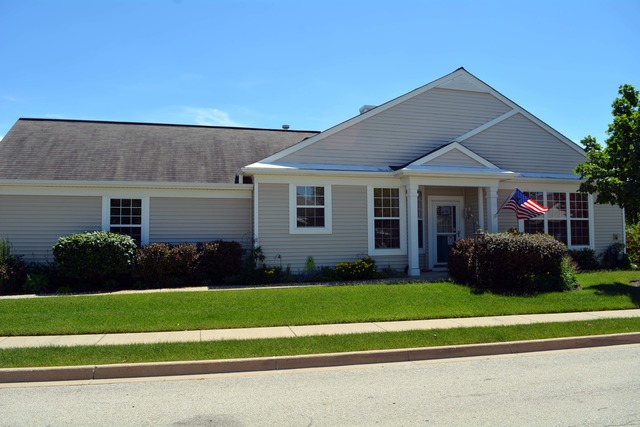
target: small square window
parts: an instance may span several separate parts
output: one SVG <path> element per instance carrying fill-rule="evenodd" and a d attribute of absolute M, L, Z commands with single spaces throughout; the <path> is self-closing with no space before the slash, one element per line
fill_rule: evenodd
<path fill-rule="evenodd" d="M 331 190 L 329 186 L 296 185 L 290 184 L 290 233 L 297 234 L 326 234 L 331 233 Z"/>

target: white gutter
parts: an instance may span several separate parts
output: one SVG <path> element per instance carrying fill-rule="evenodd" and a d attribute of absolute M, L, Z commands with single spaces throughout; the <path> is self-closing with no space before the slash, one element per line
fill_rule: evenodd
<path fill-rule="evenodd" d="M 0 179 L 0 186 L 23 187 L 65 187 L 88 188 L 135 188 L 158 189 L 180 189 L 203 190 L 251 190 L 254 186 L 250 184 L 205 183 L 199 182 L 156 182 L 134 181 L 91 181 L 69 180 L 18 180 Z"/>

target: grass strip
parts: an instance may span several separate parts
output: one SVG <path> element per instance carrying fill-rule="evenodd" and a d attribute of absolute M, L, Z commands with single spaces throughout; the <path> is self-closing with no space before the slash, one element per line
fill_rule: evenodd
<path fill-rule="evenodd" d="M 448 282 L 428 283 L 360 285 L 253 289 L 206 292 L 185 292 L 74 296 L 0 300 L 0 336 L 43 335 L 164 331 L 365 322 L 545 313 L 629 309 L 640 307 L 640 287 L 630 285 L 631 281 L 640 280 L 640 271 L 615 271 L 579 274 L 582 290 L 558 293 L 549 293 L 532 296 L 511 296 L 477 292 L 467 287 Z"/>
<path fill-rule="evenodd" d="M 26 348 L 0 350 L 0 368 L 67 366 L 201 360 L 216 360 L 238 358 L 265 357 L 408 348 L 529 340 L 566 337 L 636 332 L 640 331 L 640 318 L 606 319 L 589 321 L 565 322 L 525 325 L 429 330 L 286 338 L 185 343 L 141 344 L 130 345 Z"/>

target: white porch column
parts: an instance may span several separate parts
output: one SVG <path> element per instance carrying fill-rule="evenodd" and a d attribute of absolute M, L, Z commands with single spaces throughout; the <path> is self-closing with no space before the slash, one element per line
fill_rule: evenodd
<path fill-rule="evenodd" d="M 418 185 L 414 184 L 407 184 L 406 187 L 407 213 L 408 225 L 407 229 L 408 237 L 408 276 L 420 276 L 419 259 L 418 221 Z"/>
<path fill-rule="evenodd" d="M 477 195 L 478 199 L 478 224 L 479 230 L 474 230 L 473 229 L 474 233 L 478 231 L 484 231 L 485 229 L 485 219 L 484 204 L 483 189 L 480 187 L 478 187 Z"/>
<path fill-rule="evenodd" d="M 486 187 L 487 201 L 488 231 L 490 233 L 496 233 L 498 230 L 498 219 L 496 215 L 498 207 L 497 204 L 498 195 L 498 191 L 497 187 Z"/>

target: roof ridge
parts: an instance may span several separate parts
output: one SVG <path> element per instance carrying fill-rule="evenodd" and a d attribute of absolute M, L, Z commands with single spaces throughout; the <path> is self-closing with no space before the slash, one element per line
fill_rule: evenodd
<path fill-rule="evenodd" d="M 202 125 L 192 124 L 167 123 L 147 122 L 116 121 L 108 120 L 69 119 L 43 118 L 38 118 L 20 117 L 18 121 L 40 121 L 80 123 L 110 124 L 127 125 L 158 126 L 181 127 L 206 128 L 209 129 L 225 129 L 248 130 L 264 131 L 287 132 L 310 133 L 321 133 L 321 131 L 313 130 L 281 129 L 269 128 L 257 128 L 251 127 L 229 126 Z"/>

